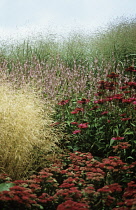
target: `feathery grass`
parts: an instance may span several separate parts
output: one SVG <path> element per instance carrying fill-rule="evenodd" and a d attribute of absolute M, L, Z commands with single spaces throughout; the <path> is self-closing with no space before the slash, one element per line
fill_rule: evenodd
<path fill-rule="evenodd" d="M 0 171 L 8 174 L 14 178 L 18 178 L 26 176 L 30 169 L 31 171 L 34 163 L 35 169 L 40 166 L 38 161 L 38 157 L 39 158 L 51 151 L 55 150 L 55 144 L 58 140 L 57 135 L 53 131 L 50 125 L 52 122 L 48 113 L 51 112 L 51 108 L 48 103 L 44 104 L 43 103 L 34 92 L 28 90 L 22 89 L 17 91 L 7 85 L 0 85 L 0 126 L 1 130 L 0 135 Z"/>

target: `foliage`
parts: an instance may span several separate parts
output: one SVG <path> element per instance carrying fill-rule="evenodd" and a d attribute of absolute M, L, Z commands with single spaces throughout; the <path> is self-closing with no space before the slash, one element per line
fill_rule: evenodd
<path fill-rule="evenodd" d="M 67 148 L 71 151 L 92 152 L 93 155 L 100 157 L 116 154 L 125 159 L 135 159 L 136 132 L 135 128 L 136 124 L 136 96 L 135 91 L 136 87 L 135 76 L 136 71 L 133 66 L 125 69 L 124 76 L 113 72 L 107 75 L 106 76 L 107 80 L 100 80 L 96 86 L 98 89 L 95 94 L 95 100 L 83 98 L 79 100 L 69 99 L 63 100 L 56 105 L 56 112 L 55 117 L 58 122 L 64 124 L 64 130 L 65 134 L 66 134 L 62 140 L 62 144 L 63 148 Z M 65 140 L 67 136 L 67 142 Z M 114 153 L 112 152 L 114 147 Z"/>

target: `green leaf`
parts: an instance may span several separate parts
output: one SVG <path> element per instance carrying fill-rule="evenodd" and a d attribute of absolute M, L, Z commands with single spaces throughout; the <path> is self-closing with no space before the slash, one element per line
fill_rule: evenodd
<path fill-rule="evenodd" d="M 132 123 L 129 123 L 134 127 L 136 127 L 136 125 Z"/>
<path fill-rule="evenodd" d="M 126 158 L 128 159 L 134 159 L 134 158 L 130 156 L 128 157 Z"/>
<path fill-rule="evenodd" d="M 111 139 L 110 142 L 110 146 L 112 146 L 112 144 L 113 144 L 115 140 Z"/>
<path fill-rule="evenodd" d="M 10 189 L 8 188 L 15 186 L 15 184 L 13 183 L 1 183 L 0 186 L 0 191 L 10 191 Z"/>
<path fill-rule="evenodd" d="M 134 133 L 131 131 L 127 132 L 126 131 L 125 135 L 132 135 Z"/>

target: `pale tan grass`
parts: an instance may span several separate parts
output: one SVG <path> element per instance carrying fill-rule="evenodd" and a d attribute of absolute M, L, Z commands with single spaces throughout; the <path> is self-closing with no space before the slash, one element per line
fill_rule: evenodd
<path fill-rule="evenodd" d="M 19 178 L 25 176 L 28 172 L 32 170 L 33 164 L 36 170 L 37 166 L 36 163 L 38 158 L 42 155 L 55 150 L 55 144 L 58 140 L 57 134 L 55 134 L 50 125 L 52 121 L 49 115 L 50 115 L 52 111 L 51 107 L 48 102 L 43 102 L 34 92 L 27 89 L 17 90 L 12 89 L 7 85 L 1 85 L 0 88 L 0 171 L 8 174 L 13 178 Z"/>

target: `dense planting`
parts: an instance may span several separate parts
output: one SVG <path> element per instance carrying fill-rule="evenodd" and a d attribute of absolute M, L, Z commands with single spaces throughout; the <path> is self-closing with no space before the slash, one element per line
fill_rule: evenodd
<path fill-rule="evenodd" d="M 63 155 L 57 160 L 49 168 L 45 168 L 36 175 L 31 176 L 31 178 L 27 180 L 18 180 L 11 182 L 15 185 L 10 188 L 10 191 L 4 191 L 0 192 L 0 197 L 1 207 L 7 210 L 9 205 L 10 209 L 48 209 L 52 210 L 59 209 L 57 210 L 66 209 L 92 209 L 96 210 L 98 209 L 109 210 L 130 209 L 131 207 L 135 207 L 136 185 L 134 181 L 134 170 L 136 162 L 129 164 L 123 161 L 117 156 L 110 156 L 104 159 L 100 162 L 94 159 L 91 153 L 86 153 L 76 152 L 65 155 Z M 1 177 L 1 182 L 2 182 L 9 178 L 4 173 Z"/>
<path fill-rule="evenodd" d="M 118 155 L 126 160 L 126 158 L 134 160 L 135 156 L 135 147 L 136 139 L 135 141 L 136 131 L 135 127 L 136 125 L 136 92 L 135 94 L 136 86 L 135 77 L 136 71 L 133 66 L 128 68 L 124 69 L 124 75 L 112 72 L 106 76 L 106 80 L 101 80 L 96 83 L 96 91 L 93 98 L 81 98 L 80 100 L 68 99 L 60 101 L 56 107 L 57 113 L 55 116 L 59 124 L 63 124 L 65 132 L 67 133 L 67 141 L 64 139 L 62 139 L 62 145 L 66 147 L 72 151 L 93 152 L 93 155 L 100 157 L 104 157 L 108 155 L 112 155 L 114 154 Z"/>
<path fill-rule="evenodd" d="M 53 36 L 33 41 L 27 41 L 13 45 L 1 45 L 0 66 L 0 80 L 1 84 L 0 89 L 0 124 L 1 128 L 0 141 L 0 206 L 2 210 L 30 210 L 28 209 L 64 210 L 68 209 L 75 210 L 132 210 L 136 209 L 136 164 L 135 160 L 136 136 L 136 40 L 135 41 L 136 28 L 135 19 L 131 21 L 125 21 L 118 24 L 112 25 L 105 31 L 97 33 L 93 36 L 89 36 L 78 34 L 72 36 L 58 43 Z"/>

